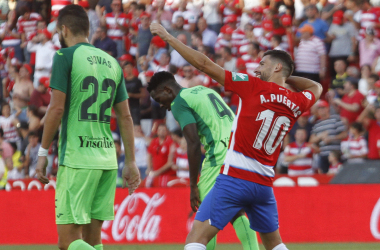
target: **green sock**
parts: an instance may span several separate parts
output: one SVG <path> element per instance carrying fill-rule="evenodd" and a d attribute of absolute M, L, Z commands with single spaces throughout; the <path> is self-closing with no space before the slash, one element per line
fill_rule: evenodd
<path fill-rule="evenodd" d="M 245 216 L 241 216 L 235 220 L 233 224 L 236 234 L 243 246 L 243 250 L 259 250 L 259 246 L 258 244 L 256 232 L 250 228 L 250 224 L 248 218 Z"/>
<path fill-rule="evenodd" d="M 97 244 L 99 245 L 95 245 L 94 248 L 97 250 L 103 250 L 103 244 Z"/>
<path fill-rule="evenodd" d="M 209 242 L 206 247 L 206 250 L 214 250 L 216 246 L 216 237 L 218 236 L 214 235 L 216 236 L 212 238 Z"/>
<path fill-rule="evenodd" d="M 73 241 L 69 246 L 68 250 L 94 250 L 94 248 L 90 245 L 81 239 L 80 239 Z"/>

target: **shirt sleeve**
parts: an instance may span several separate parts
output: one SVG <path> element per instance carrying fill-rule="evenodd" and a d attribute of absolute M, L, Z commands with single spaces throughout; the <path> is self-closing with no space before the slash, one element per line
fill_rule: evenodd
<path fill-rule="evenodd" d="M 305 91 L 295 93 L 297 96 L 297 100 L 299 100 L 298 104 L 300 108 L 301 113 L 308 111 L 315 103 L 315 98 L 314 94 L 311 91 L 307 90 L 303 90 Z"/>
<path fill-rule="evenodd" d="M 265 82 L 256 77 L 253 77 L 247 74 L 232 72 L 225 70 L 225 84 L 224 82 L 225 91 L 230 91 L 237 94 L 239 97 L 243 98 L 251 96 L 253 91 L 254 91 L 256 86 L 260 83 L 265 84 Z"/>
<path fill-rule="evenodd" d="M 116 104 L 125 100 L 128 99 L 128 94 L 126 88 L 126 86 L 123 74 L 121 71 L 121 77 L 120 82 L 116 90 L 116 94 L 114 102 L 114 104 Z"/>
<path fill-rule="evenodd" d="M 185 126 L 189 124 L 196 123 L 196 120 L 193 114 L 192 110 L 185 100 L 180 96 L 176 96 L 178 97 L 173 101 L 171 108 L 171 112 L 172 111 L 174 117 L 181 127 L 182 131 L 183 130 Z"/>
<path fill-rule="evenodd" d="M 70 82 L 71 68 L 71 66 L 68 61 L 67 58 L 62 51 L 57 51 L 54 56 L 53 59 L 53 63 L 51 76 L 50 85 L 51 88 L 54 89 L 61 91 L 67 94 L 67 89 Z"/>

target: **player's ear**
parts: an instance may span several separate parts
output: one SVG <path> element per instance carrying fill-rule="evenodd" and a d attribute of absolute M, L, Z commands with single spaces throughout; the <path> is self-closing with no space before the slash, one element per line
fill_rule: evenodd
<path fill-rule="evenodd" d="M 283 67 L 281 63 L 277 63 L 275 67 L 274 71 L 277 72 L 281 71 Z"/>

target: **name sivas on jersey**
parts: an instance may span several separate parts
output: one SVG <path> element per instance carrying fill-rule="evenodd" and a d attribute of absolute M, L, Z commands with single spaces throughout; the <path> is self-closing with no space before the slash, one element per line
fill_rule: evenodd
<path fill-rule="evenodd" d="M 302 112 L 298 109 L 301 109 L 296 104 L 287 98 L 288 97 L 280 94 L 271 94 L 269 95 L 260 95 L 260 99 L 261 103 L 262 104 L 270 102 L 274 102 L 281 103 L 288 107 L 293 113 L 294 117 L 298 117 Z"/>

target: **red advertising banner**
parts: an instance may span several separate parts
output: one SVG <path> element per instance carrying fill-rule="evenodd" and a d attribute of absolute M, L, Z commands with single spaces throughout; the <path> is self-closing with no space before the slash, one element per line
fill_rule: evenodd
<path fill-rule="evenodd" d="M 286 242 L 375 242 L 380 240 L 380 185 L 324 185 L 316 187 L 275 187 L 274 190 L 278 204 L 281 237 Z M 104 222 L 102 236 L 104 244 L 151 243 L 183 243 L 191 227 L 193 220 L 189 204 L 189 188 L 153 188 L 151 189 L 140 189 L 132 196 L 127 196 L 127 190 L 117 189 L 115 203 L 115 220 L 111 222 Z M 57 240 L 54 209 L 54 190 L 39 191 L 38 190 L 24 191 L 0 192 L 1 205 L 0 210 L 0 244 L 55 244 Z M 223 243 L 239 242 L 230 224 L 218 236 L 218 242 Z"/>

